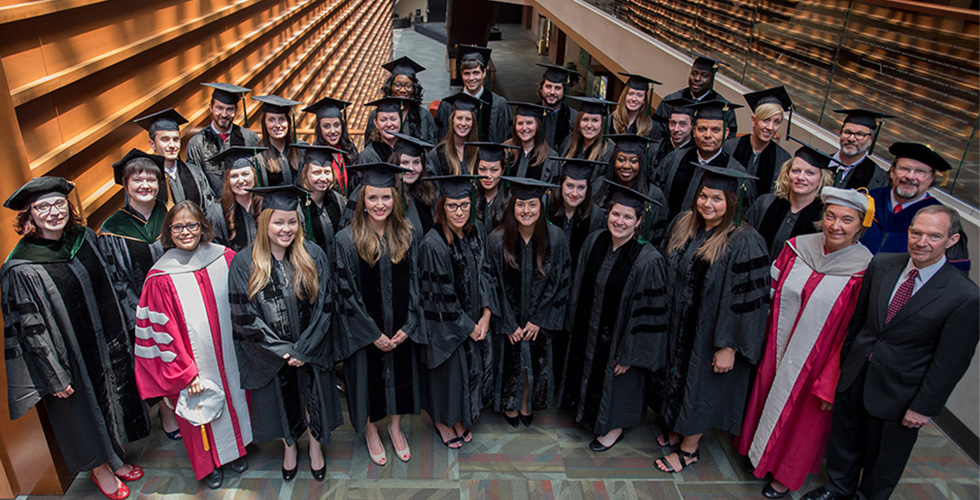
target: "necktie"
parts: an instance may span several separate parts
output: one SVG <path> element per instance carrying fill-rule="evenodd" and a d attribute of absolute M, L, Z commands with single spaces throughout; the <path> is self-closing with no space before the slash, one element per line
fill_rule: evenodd
<path fill-rule="evenodd" d="M 902 205 L 900 204 L 896 204 L 893 208 L 893 213 L 899 213 L 902 209 Z"/>
<path fill-rule="evenodd" d="M 906 303 L 912 295 L 914 287 L 915 281 L 919 273 L 916 269 L 912 269 L 908 275 L 908 279 L 900 285 L 894 296 L 888 306 L 885 322 L 886 326 Z"/>

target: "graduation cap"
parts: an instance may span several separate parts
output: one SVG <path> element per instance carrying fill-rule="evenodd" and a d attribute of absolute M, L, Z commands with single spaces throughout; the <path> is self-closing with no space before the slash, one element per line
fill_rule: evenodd
<path fill-rule="evenodd" d="M 865 214 L 862 223 L 862 227 L 871 227 L 874 219 L 875 209 L 875 203 L 874 198 L 867 194 L 866 188 L 864 192 L 853 189 L 844 189 L 831 186 L 826 186 L 822 188 L 820 195 L 821 200 L 825 206 L 832 204 L 852 208 Z"/>
<path fill-rule="evenodd" d="M 709 71 L 713 74 L 716 73 L 719 68 L 723 63 L 713 58 L 700 54 L 695 54 L 695 58 L 691 66 L 701 71 Z"/>
<path fill-rule="evenodd" d="M 691 164 L 704 169 L 702 181 L 704 186 L 713 189 L 736 192 L 740 192 L 739 188 L 745 180 L 755 180 L 759 178 L 739 169 L 719 167 L 692 162 Z"/>
<path fill-rule="evenodd" d="M 625 72 L 619 72 L 619 74 L 627 77 L 626 86 L 632 89 L 646 91 L 650 89 L 652 85 L 659 85 L 662 83 L 660 82 L 644 76 Z"/>
<path fill-rule="evenodd" d="M 18 211 L 22 210 L 41 197 L 46 194 L 54 192 L 62 194 L 66 196 L 73 190 L 74 184 L 60 177 L 48 176 L 42 176 L 44 177 L 34 178 L 19 188 L 7 198 L 3 205 L 6 208 Z"/>
<path fill-rule="evenodd" d="M 361 184 L 377 188 L 386 188 L 395 186 L 398 175 L 409 171 L 408 169 L 386 162 L 378 162 L 374 163 L 370 163 L 347 166 L 348 172 L 352 171 L 361 174 Z"/>
<path fill-rule="evenodd" d="M 759 105 L 769 103 L 778 104 L 784 111 L 789 112 L 787 124 L 787 136 L 790 134 L 794 105 L 789 95 L 784 86 L 779 86 L 742 95 L 752 111 L 754 112 Z"/>
<path fill-rule="evenodd" d="M 515 110 L 514 112 L 515 116 L 537 117 L 540 118 L 550 109 L 545 106 L 538 104 L 526 102 L 511 101 L 507 101 L 507 105 L 515 106 Z"/>
<path fill-rule="evenodd" d="M 329 97 L 325 97 L 302 109 L 302 111 L 315 114 L 317 119 L 328 118 L 344 118 L 346 120 L 344 113 L 345 108 L 349 106 L 351 102 L 346 101 Z"/>
<path fill-rule="evenodd" d="M 683 114 L 689 116 L 693 119 L 696 111 L 690 106 L 695 103 L 692 100 L 681 97 L 675 97 L 677 98 L 668 99 L 661 101 L 671 106 L 670 114 Z"/>
<path fill-rule="evenodd" d="M 688 107 L 695 109 L 695 119 L 718 120 L 722 120 L 723 133 L 722 137 L 727 137 L 727 120 L 728 112 L 743 106 L 730 103 L 722 99 L 715 99 L 707 101 L 703 101 L 690 104 Z"/>
<path fill-rule="evenodd" d="M 209 162 L 213 162 L 220 163 L 225 171 L 248 167 L 256 168 L 255 160 L 255 156 L 267 149 L 266 147 L 250 146 L 233 146 L 220 152 L 208 159 Z"/>
<path fill-rule="evenodd" d="M 610 202 L 619 204 L 642 211 L 644 211 L 647 203 L 652 204 L 661 205 L 657 201 L 635 190 L 612 181 L 604 177 L 603 181 L 608 184 L 614 189 Z"/>
<path fill-rule="evenodd" d="M 313 145 L 302 143 L 292 143 L 290 147 L 298 148 L 304 152 L 303 164 L 312 163 L 321 166 L 330 166 L 333 159 L 332 154 L 343 154 L 343 150 L 327 145 Z"/>
<path fill-rule="evenodd" d="M 604 116 L 608 114 L 609 107 L 618 103 L 599 98 L 589 97 L 569 96 L 569 98 L 576 100 L 580 102 L 580 113 L 596 114 Z"/>
<path fill-rule="evenodd" d="M 647 145 L 653 141 L 648 137 L 642 136 L 635 134 L 628 133 L 626 134 L 607 134 L 606 137 L 614 141 L 617 149 L 622 152 L 629 154 L 646 154 Z"/>
<path fill-rule="evenodd" d="M 794 137 L 791 136 L 788 138 L 800 144 L 800 148 L 794 153 L 794 158 L 800 158 L 809 164 L 820 169 L 834 170 L 832 164 L 836 166 L 836 161 L 830 156 L 814 148 Z"/>
<path fill-rule="evenodd" d="M 477 156 L 478 160 L 493 162 L 504 162 L 507 150 L 519 148 L 516 146 L 484 141 L 464 142 L 464 146 L 478 147 Z"/>
<path fill-rule="evenodd" d="M 262 108 L 263 112 L 278 114 L 287 114 L 291 112 L 293 106 L 302 104 L 301 102 L 288 99 L 275 95 L 254 96 L 252 99 L 260 102 L 263 104 Z"/>
<path fill-rule="evenodd" d="M 446 198 L 457 199 L 470 198 L 474 192 L 475 188 L 472 181 L 483 178 L 487 176 L 462 174 L 463 175 L 444 175 L 427 177 L 426 180 L 435 182 L 441 195 Z"/>
<path fill-rule="evenodd" d="M 834 112 L 846 115 L 843 121 L 843 125 L 850 123 L 857 125 L 864 126 L 874 131 L 872 142 L 867 153 L 868 157 L 872 154 L 885 118 L 893 118 L 896 116 L 877 111 L 859 108 L 853 109 L 835 109 Z"/>
<path fill-rule="evenodd" d="M 921 143 L 901 142 L 896 142 L 889 147 L 888 151 L 895 156 L 896 160 L 900 158 L 909 158 L 923 163 L 929 166 L 938 172 L 945 172 L 951 170 L 951 165 L 929 146 Z"/>
<path fill-rule="evenodd" d="M 469 111 L 476 114 L 485 101 L 464 92 L 460 92 L 451 96 L 444 98 L 443 101 L 450 103 L 453 111 Z"/>
<path fill-rule="evenodd" d="M 563 162 L 563 171 L 568 178 L 579 181 L 583 180 L 587 181 L 591 180 L 596 169 L 605 166 L 607 163 L 599 160 L 590 160 L 582 158 L 549 157 L 549 159 Z"/>
<path fill-rule="evenodd" d="M 457 44 L 457 60 L 461 63 L 457 66 L 461 68 L 463 62 L 473 60 L 478 62 L 481 66 L 486 67 L 490 60 L 490 56 L 492 49 L 485 47 L 461 44 Z"/>
<path fill-rule="evenodd" d="M 212 99 L 216 100 L 227 105 L 237 105 L 239 99 L 243 104 L 243 110 L 245 110 L 245 94 L 251 91 L 251 89 L 231 84 L 218 82 L 212 83 L 201 83 L 201 85 L 212 88 Z M 243 112 L 244 116 L 245 126 L 248 126 L 247 112 Z"/>
<path fill-rule="evenodd" d="M 381 65 L 385 69 L 393 75 L 404 75 L 412 79 L 415 79 L 417 73 L 425 70 L 425 68 L 407 56 L 403 56 Z"/>
<path fill-rule="evenodd" d="M 300 204 L 300 200 L 305 201 L 310 193 L 294 185 L 283 185 L 281 186 L 259 187 L 247 188 L 248 191 L 254 194 L 262 196 L 261 210 L 269 209 L 287 211 L 296 211 Z"/>
<path fill-rule="evenodd" d="M 510 185 L 510 189 L 509 193 L 517 200 L 526 200 L 540 198 L 544 195 L 546 190 L 559 187 L 554 184 L 543 182 L 537 179 L 511 176 L 501 176 L 501 179 L 508 181 Z"/>
<path fill-rule="evenodd" d="M 564 84 L 568 83 L 569 79 L 572 75 L 580 75 L 578 71 L 558 65 L 550 64 L 534 63 L 538 66 L 545 68 L 543 75 L 544 79 L 552 83 L 559 83 Z"/>
<path fill-rule="evenodd" d="M 124 182 L 123 175 L 126 165 L 131 161 L 142 158 L 152 161 L 160 170 L 161 176 L 164 168 L 165 158 L 162 156 L 146 153 L 138 149 L 133 148 L 120 160 L 112 164 L 114 176 L 114 182 L 119 185 L 124 186 Z"/>
<path fill-rule="evenodd" d="M 411 157 L 420 157 L 428 150 L 436 146 L 410 135 L 397 132 L 388 132 L 398 139 L 393 147 L 393 151 L 397 153 L 401 153 Z"/>
<path fill-rule="evenodd" d="M 179 131 L 179 126 L 189 122 L 173 108 L 166 109 L 134 120 L 134 122 L 148 131 L 152 139 L 157 131 Z"/>
<path fill-rule="evenodd" d="M 364 104 L 364 106 L 374 106 L 378 112 L 398 112 L 400 113 L 404 106 L 412 102 L 410 98 L 397 97 L 391 96 L 387 96 Z"/>

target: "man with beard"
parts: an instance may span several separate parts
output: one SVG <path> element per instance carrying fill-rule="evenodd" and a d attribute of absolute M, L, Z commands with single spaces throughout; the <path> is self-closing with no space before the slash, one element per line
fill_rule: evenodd
<path fill-rule="evenodd" d="M 837 167 L 835 186 L 848 189 L 866 188 L 870 190 L 888 185 L 889 177 L 871 158 L 874 146 L 880 132 L 882 124 L 879 120 L 895 117 L 875 110 L 857 109 L 838 109 L 833 112 L 846 115 L 840 131 L 840 150 L 833 156 Z"/>
<path fill-rule="evenodd" d="M 873 223 L 860 240 L 873 254 L 882 253 L 900 253 L 905 251 L 908 245 L 908 231 L 917 212 L 928 206 L 940 204 L 938 200 L 928 194 L 928 189 L 937 183 L 937 178 L 951 169 L 951 165 L 928 145 L 917 143 L 900 142 L 890 145 L 889 152 L 895 156 L 888 173 L 892 187 L 883 187 L 871 190 L 869 194 L 874 198 L 877 209 Z M 959 241 L 946 252 L 947 260 L 961 271 L 969 271 L 970 263 L 965 233 L 960 235 Z"/>
<path fill-rule="evenodd" d="M 714 100 L 728 101 L 729 100 L 712 89 L 720 63 L 716 60 L 698 54 L 692 65 L 688 80 L 688 87 L 669 94 L 660 102 L 654 114 L 654 121 L 659 123 L 662 128 L 662 135 L 666 136 L 669 132 L 667 126 L 671 113 L 672 105 L 668 102 L 677 98 L 683 98 L 695 102 L 704 102 Z M 737 123 L 735 113 L 730 113 L 726 119 L 728 132 L 725 138 L 737 136 Z"/>
<path fill-rule="evenodd" d="M 571 84 L 570 80 L 579 75 L 578 71 L 556 65 L 535 63 L 539 66 L 546 68 L 538 85 L 537 89 L 541 105 L 548 108 L 544 113 L 542 119 L 545 140 L 551 148 L 556 150 L 573 129 L 577 113 L 578 112 L 567 104 L 566 91 Z"/>
<path fill-rule="evenodd" d="M 188 121 L 174 109 L 170 108 L 133 121 L 148 131 L 150 147 L 153 153 L 164 158 L 164 172 L 168 186 L 160 188 L 157 199 L 170 207 L 184 200 L 192 200 L 205 211 L 217 201 L 208 179 L 200 166 L 180 160 L 179 156 L 181 144 L 179 126 Z"/>
<path fill-rule="evenodd" d="M 213 89 L 209 106 L 212 122 L 188 141 L 186 158 L 188 162 L 200 166 L 206 174 L 214 193 L 220 196 L 224 170 L 219 162 L 208 161 L 214 156 L 232 146 L 258 146 L 259 138 L 255 132 L 235 125 L 233 121 L 237 113 L 239 99 L 244 100 L 244 95 L 252 89 L 225 83 L 201 83 Z"/>

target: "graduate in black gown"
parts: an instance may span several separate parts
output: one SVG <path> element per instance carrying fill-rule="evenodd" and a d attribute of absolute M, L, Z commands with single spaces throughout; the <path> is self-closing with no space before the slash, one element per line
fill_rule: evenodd
<path fill-rule="evenodd" d="M 489 261 L 499 310 L 494 312 L 491 326 L 493 349 L 495 390 L 494 407 L 497 412 L 504 412 L 506 421 L 516 429 L 522 421 L 527 426 L 531 425 L 534 412 L 548 408 L 554 391 L 552 363 L 551 334 L 562 327 L 567 302 L 570 264 L 567 245 L 562 230 L 547 223 L 542 199 L 545 189 L 558 187 L 530 179 L 503 177 L 510 185 L 510 197 L 502 224 L 491 233 L 487 244 Z"/>
<path fill-rule="evenodd" d="M 134 348 L 93 230 L 86 228 L 68 197 L 74 186 L 60 177 L 43 177 L 30 180 L 7 199 L 3 206 L 17 212 L 15 229 L 22 237 L 0 269 L 0 306 L 3 311 L 6 373 L 10 419 L 19 419 L 35 406 L 42 403 L 54 438 L 69 472 L 92 471 L 90 477 L 108 498 L 126 498 L 130 489 L 116 478 L 131 482 L 144 476 L 141 468 L 125 463 L 123 444 L 149 435 L 149 422 L 135 382 Z"/>
<path fill-rule="evenodd" d="M 752 125 L 751 133 L 740 137 L 731 137 L 724 142 L 722 149 L 745 167 L 749 173 L 757 177 L 755 184 L 757 196 L 771 192 L 781 166 L 786 161 L 790 159 L 790 155 L 776 140 L 785 112 L 789 112 L 790 123 L 787 127 L 787 137 L 791 127 L 793 104 L 791 99 L 783 86 L 780 86 L 743 95 L 752 111 L 751 119 Z"/>
<path fill-rule="evenodd" d="M 436 177 L 440 194 L 433 228 L 427 233 L 420 246 L 419 265 L 421 273 L 421 300 L 429 341 L 424 351 L 428 372 L 428 397 L 425 405 L 443 445 L 456 450 L 473 439 L 470 428 L 478 419 L 481 411 L 492 395 L 492 353 L 487 336 L 495 298 L 487 264 L 485 238 L 481 223 L 473 218 L 474 175 Z"/>
<path fill-rule="evenodd" d="M 636 427 L 644 423 L 647 407 L 645 399 L 648 371 L 660 370 L 665 358 L 667 319 L 665 259 L 656 248 L 638 240 L 647 204 L 656 203 L 644 194 L 609 182 L 615 192 L 611 195 L 607 228 L 590 235 L 580 255 L 569 297 L 569 304 L 565 328 L 570 337 L 565 369 L 558 394 L 558 406 L 573 416 L 575 421 L 597 436 L 590 444 L 591 451 L 600 452 L 610 449 L 624 437 L 626 428 Z"/>
<path fill-rule="evenodd" d="M 542 131 L 542 114 L 547 113 L 550 108 L 535 104 L 520 102 L 507 102 L 515 107 L 514 120 L 511 138 L 504 142 L 504 144 L 520 147 L 516 154 L 516 162 L 511 172 L 505 172 L 505 175 L 537 179 L 546 182 L 554 182 L 560 173 L 560 163 L 553 159 L 557 154 L 545 140 Z"/>
<path fill-rule="evenodd" d="M 438 194 L 435 186 L 428 181 L 428 170 L 425 162 L 427 158 L 427 152 L 433 148 L 432 144 L 408 135 L 392 132 L 398 140 L 395 144 L 392 155 L 388 158 L 388 162 L 400 166 L 407 170 L 401 177 L 401 187 L 405 205 L 405 214 L 412 226 L 414 239 L 420 242 L 433 226 L 433 216 Z"/>
<path fill-rule="evenodd" d="M 135 123 L 147 130 L 151 152 L 164 158 L 163 170 L 166 182 L 160 186 L 157 198 L 168 206 L 172 206 L 184 200 L 190 200 L 206 211 L 218 201 L 206 175 L 200 166 L 185 162 L 179 158 L 181 147 L 180 126 L 188 121 L 172 107 L 134 120 Z"/>
<path fill-rule="evenodd" d="M 508 137 L 512 116 L 505 99 L 485 86 L 492 49 L 484 47 L 460 44 L 456 46 L 456 70 L 463 87 L 460 93 L 477 98 L 479 103 L 475 115 L 474 127 L 478 132 L 478 137 L 470 140 L 502 142 Z M 452 103 L 444 97 L 438 108 L 435 120 L 441 136 L 445 137 L 453 125 L 450 117 Z"/>
<path fill-rule="evenodd" d="M 582 158 L 592 160 L 608 161 L 612 154 L 613 144 L 611 140 L 605 138 L 606 130 L 606 117 L 609 113 L 609 107 L 617 104 L 615 102 L 589 97 L 582 97 L 570 96 L 575 100 L 580 102 L 580 109 L 577 115 L 572 132 L 560 145 L 557 149 L 561 156 L 566 157 Z"/>
<path fill-rule="evenodd" d="M 450 103 L 449 126 L 444 135 L 436 147 L 429 151 L 426 163 L 431 172 L 436 175 L 449 175 L 470 174 L 475 162 L 475 150 L 465 148 L 465 143 L 479 141 L 479 135 L 477 131 L 478 110 L 480 105 L 480 100 L 465 93 L 461 92 L 442 100 Z"/>
<path fill-rule="evenodd" d="M 609 115 L 609 132 L 617 134 L 634 134 L 649 138 L 653 140 L 660 137 L 662 128 L 652 120 L 653 111 L 651 105 L 651 100 L 653 92 L 653 85 L 660 85 L 660 82 L 644 76 L 630 73 L 619 72 L 628 78 L 618 100 L 618 107 Z"/>
<path fill-rule="evenodd" d="M 666 95 L 655 110 L 654 119 L 661 127 L 664 135 L 668 134 L 667 125 L 669 117 L 672 113 L 671 100 L 679 98 L 687 99 L 692 102 L 702 102 L 714 100 L 728 101 L 729 100 L 713 89 L 716 73 L 723 63 L 704 55 L 697 55 L 692 64 L 688 77 L 688 87 Z M 736 137 L 737 129 L 736 115 L 732 114 L 726 117 L 728 133 L 724 138 Z"/>
<path fill-rule="evenodd" d="M 380 466 L 387 464 L 387 458 L 375 423 L 390 416 L 388 428 L 396 454 L 401 461 L 410 460 L 411 452 L 400 425 L 402 415 L 420 413 L 424 371 L 420 365 L 420 344 L 426 344 L 424 329 L 420 316 L 418 298 L 417 242 L 404 215 L 402 200 L 397 185 L 397 176 L 405 169 L 386 163 L 353 166 L 349 168 L 361 172 L 362 186 L 357 198 L 355 214 L 349 225 L 339 232 L 335 241 L 338 299 L 335 304 L 338 332 L 334 335 L 336 360 L 343 360 L 350 421 L 356 432 L 364 432 L 371 461 Z"/>
<path fill-rule="evenodd" d="M 257 158 L 258 186 L 297 185 L 302 152 L 295 147 L 295 126 L 292 107 L 303 103 L 273 95 L 264 95 L 251 98 L 262 103 L 259 118 L 262 131 L 260 145 L 266 148 Z"/>
<path fill-rule="evenodd" d="M 475 173 L 481 177 L 477 179 L 477 192 L 475 217 L 481 221 L 485 236 L 502 223 L 505 216 L 505 209 L 508 201 L 507 190 L 503 180 L 506 172 L 513 169 L 516 147 L 504 144 L 485 142 L 469 142 L 465 145 L 477 151 Z"/>
<path fill-rule="evenodd" d="M 220 163 L 225 170 L 220 201 L 220 210 L 207 211 L 206 215 L 215 230 L 214 242 L 228 247 L 237 252 L 251 244 L 256 234 L 255 217 L 259 210 L 260 197 L 253 194 L 249 189 L 255 187 L 257 182 L 256 155 L 265 149 L 258 147 L 243 147 L 233 146 L 219 154 L 211 160 Z"/>
<path fill-rule="evenodd" d="M 346 108 L 352 103 L 329 97 L 325 97 L 303 109 L 304 112 L 315 114 L 314 129 L 314 145 L 323 146 L 331 146 L 341 151 L 341 153 L 333 153 L 331 165 L 338 188 L 342 195 L 347 196 L 349 192 L 349 176 L 345 167 L 355 164 L 358 153 L 357 148 L 350 139 L 346 117 Z"/>
<path fill-rule="evenodd" d="M 435 143 L 439 140 L 438 131 L 433 116 L 423 104 L 423 88 L 416 74 L 426 69 L 407 56 L 401 56 L 380 66 L 392 74 L 386 79 L 381 88 L 383 95 L 411 99 L 411 103 L 403 107 L 401 119 L 401 132 L 429 143 Z M 373 111 L 368 117 L 365 136 L 370 136 L 374 128 L 374 117 L 377 112 Z"/>
<path fill-rule="evenodd" d="M 134 332 L 136 324 L 136 312 L 146 275 L 164 251 L 160 238 L 164 219 L 167 212 L 166 206 L 157 196 L 165 181 L 163 172 L 164 158 L 132 149 L 124 158 L 113 164 L 115 182 L 123 187 L 127 203 L 118 211 L 106 219 L 98 232 L 98 244 L 117 293 L 128 331 Z M 163 404 L 158 406 L 163 429 L 168 438 L 175 440 L 180 439 L 180 433 L 172 408 Z"/>
<path fill-rule="evenodd" d="M 374 106 L 375 110 L 373 123 L 374 127 L 370 135 L 365 136 L 365 146 L 358 155 L 356 163 L 361 164 L 384 162 L 391 156 L 394 146 L 398 139 L 393 133 L 398 133 L 401 129 L 401 113 L 403 108 L 412 104 L 409 99 L 392 97 L 384 97 L 365 104 L 365 106 Z"/>
<path fill-rule="evenodd" d="M 648 211 L 644 215 L 645 223 L 638 233 L 642 240 L 658 246 L 663 238 L 669 221 L 667 203 L 662 190 L 649 178 L 649 169 L 646 168 L 649 138 L 634 134 L 612 134 L 607 136 L 616 142 L 610 160 L 605 169 L 605 174 L 598 177 L 610 182 L 599 182 L 594 185 L 594 198 L 599 206 L 607 207 L 615 190 L 610 183 L 618 184 L 637 191 L 654 200 L 646 209 Z"/>
<path fill-rule="evenodd" d="M 773 192 L 762 195 L 754 202 L 746 213 L 746 221 L 762 235 L 766 242 L 771 262 L 775 260 L 782 251 L 786 241 L 799 235 L 819 232 L 815 224 L 823 218 L 823 205 L 819 195 L 824 186 L 833 186 L 834 176 L 831 166 L 832 158 L 825 154 L 803 143 L 792 158 L 783 163 L 776 180 Z"/>
<path fill-rule="evenodd" d="M 319 146 L 303 144 L 295 146 L 304 151 L 299 178 L 299 186 L 308 192 L 310 201 L 306 206 L 304 216 L 308 218 L 309 233 L 307 238 L 325 251 L 331 263 L 333 260 L 335 234 L 341 229 L 342 217 L 345 201 L 336 182 L 335 171 L 331 165 L 334 155 L 339 154 L 341 150 L 328 146 Z"/>
<path fill-rule="evenodd" d="M 768 253 L 761 236 L 737 216 L 738 198 L 742 177 L 749 175 L 740 171 L 703 165 L 702 179 L 691 207 L 674 220 L 666 240 L 667 278 L 670 284 L 668 296 L 669 324 L 669 345 L 662 393 L 663 405 L 661 413 L 667 422 L 667 430 L 658 440 L 660 445 L 680 448 L 656 461 L 656 467 L 665 472 L 678 472 L 699 460 L 699 442 L 704 432 L 714 428 L 738 435 L 748 394 L 752 366 L 760 359 L 768 310 L 770 286 Z"/>
<path fill-rule="evenodd" d="M 254 441 L 258 443 L 281 439 L 285 446 L 282 470 L 284 480 L 292 480 L 297 472 L 297 441 L 308 428 L 310 439 L 310 469 L 315 480 L 324 481 L 326 466 L 320 444 L 329 444 L 331 431 L 344 422 L 334 374 L 332 345 L 330 339 L 333 296 L 332 267 L 326 253 L 315 244 L 304 239 L 299 211 L 301 198 L 304 202 L 308 194 L 292 185 L 252 189 L 263 196 L 262 207 L 257 223 L 259 231 L 253 244 L 239 252 L 231 262 L 229 274 L 229 291 L 235 346 L 243 389 L 250 391 L 251 422 Z"/>

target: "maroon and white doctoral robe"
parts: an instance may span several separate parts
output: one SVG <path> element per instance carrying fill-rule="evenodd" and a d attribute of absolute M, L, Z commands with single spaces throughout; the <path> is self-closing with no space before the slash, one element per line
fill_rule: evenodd
<path fill-rule="evenodd" d="M 223 389 L 226 397 L 225 407 L 216 420 L 204 426 L 194 426 L 178 416 L 177 420 L 196 478 L 201 479 L 218 467 L 245 455 L 245 446 L 252 441 L 249 410 L 245 392 L 241 387 L 236 353 L 234 349 L 228 285 L 229 265 L 236 252 L 216 244 L 203 244 L 192 252 L 172 248 L 160 258 L 148 274 L 136 314 L 136 379 L 142 398 L 167 397 L 175 404 L 178 394 L 197 376 L 210 380 Z"/>
<path fill-rule="evenodd" d="M 757 477 L 764 478 L 768 472 L 792 490 L 800 489 L 808 473 L 818 472 L 831 425 L 831 412 L 819 410 L 823 401 L 833 404 L 839 373 L 840 352 L 855 305 L 865 270 L 873 255 L 862 245 L 856 244 L 825 255 L 823 232 L 790 239 L 772 266 L 772 300 L 767 325 L 765 346 L 743 422 L 741 434 L 735 441 L 737 450 L 751 459 Z"/>

